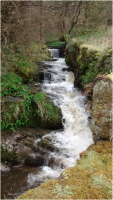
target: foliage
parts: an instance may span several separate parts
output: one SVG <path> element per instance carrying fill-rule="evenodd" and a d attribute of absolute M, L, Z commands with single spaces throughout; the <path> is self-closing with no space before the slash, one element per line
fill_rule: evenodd
<path fill-rule="evenodd" d="M 29 57 L 32 63 L 36 63 L 38 61 L 51 60 L 50 53 L 50 52 L 47 47 L 46 45 L 40 44 L 39 45 L 36 41 L 36 43 L 32 43 L 28 46 L 25 48 L 26 53 L 27 57 Z"/>
<path fill-rule="evenodd" d="M 46 116 L 47 120 L 50 121 L 54 119 L 54 123 L 55 122 L 59 119 L 59 111 L 58 113 L 59 109 L 56 107 L 56 108 L 51 104 L 53 103 L 47 103 L 45 104 Z"/>
<path fill-rule="evenodd" d="M 8 46 L 2 46 L 2 66 L 1 71 L 2 69 L 2 74 L 5 74 L 11 72 L 18 73 L 19 76 L 21 76 L 23 81 L 27 79 L 27 83 L 29 80 L 29 79 L 33 78 L 34 75 L 36 71 L 36 66 L 32 61 L 26 54 L 25 48 L 19 45 L 15 42 L 16 43 L 11 44 Z"/>
<path fill-rule="evenodd" d="M 66 62 L 69 66 L 73 67 L 73 70 L 78 70 L 78 77 L 81 83 L 82 88 L 85 88 L 85 85 L 90 84 L 88 83 L 94 82 L 95 77 L 98 75 L 107 74 L 111 72 L 112 68 L 112 61 L 111 63 L 112 58 L 111 49 L 107 49 L 107 50 L 103 52 L 99 52 L 96 50 L 90 49 L 89 46 L 85 45 L 82 44 L 75 41 L 68 44 L 66 49 L 65 52 L 66 57 L 65 58 Z M 93 91 L 90 90 L 90 91 L 87 90 L 88 93 Z"/>
<path fill-rule="evenodd" d="M 27 120 L 25 113 L 21 113 L 21 114 L 16 120 L 12 120 L 12 113 L 10 113 L 10 110 L 7 114 L 7 115 L 9 119 L 10 120 L 5 121 L 4 118 L 1 122 L 1 130 L 7 129 L 11 129 L 9 130 L 13 131 L 19 127 L 27 124 L 29 120 L 28 118 Z"/>
<path fill-rule="evenodd" d="M 25 88 L 27 86 L 23 85 L 22 80 L 23 79 L 14 73 L 10 73 L 12 72 L 4 74 L 3 74 L 1 78 L 1 95 L 2 97 L 5 96 L 9 95 L 14 96 L 23 97 L 24 94 L 24 96 L 27 95 L 27 92 Z"/>
<path fill-rule="evenodd" d="M 37 68 L 35 68 L 37 67 L 32 64 L 28 62 L 23 62 L 25 61 L 21 60 L 17 62 L 17 66 L 19 66 L 17 70 L 19 75 L 23 76 L 22 77 L 24 82 L 28 82 L 34 75 L 36 71 Z"/>
<path fill-rule="evenodd" d="M 13 131 L 19 127 L 22 126 L 26 125 L 35 126 L 35 123 L 38 127 L 39 123 L 45 122 L 43 123 L 48 123 L 48 122 L 52 124 L 54 122 L 55 125 L 58 122 L 59 118 L 59 109 L 56 107 L 54 107 L 53 103 L 47 98 L 44 92 L 37 93 L 35 94 L 31 94 L 27 91 L 25 91 L 25 95 L 24 93 L 20 93 L 21 95 L 19 96 L 22 96 L 23 94 L 23 100 L 17 99 L 17 100 L 9 103 L 7 99 L 2 101 L 2 109 L 1 116 L 2 114 L 1 128 L 2 130 L 7 129 L 11 129 L 9 130 Z"/>
<path fill-rule="evenodd" d="M 86 33 L 81 35 L 82 36 L 76 37 L 76 41 L 78 42 L 82 42 L 84 44 L 88 46 L 88 48 L 92 48 L 93 50 L 97 50 L 101 52 L 103 52 L 109 48 L 111 47 L 111 46 L 112 31 L 111 27 L 106 30 L 98 30 L 94 32 L 93 31 L 89 33 L 88 34 L 86 29 Z"/>
<path fill-rule="evenodd" d="M 53 41 L 47 44 L 49 47 L 56 47 L 61 48 L 65 48 L 66 44 L 66 41 Z"/>
<path fill-rule="evenodd" d="M 44 60 L 51 60 L 50 53 L 50 51 L 48 50 L 46 45 L 38 45 L 40 44 L 33 43 L 28 46 L 24 46 L 20 45 L 16 42 L 13 43 L 7 46 L 3 46 L 2 44 L 2 69 L 1 67 L 2 74 L 7 74 L 5 73 L 13 72 L 17 74 L 22 77 L 23 82 L 28 83 L 28 82 L 34 80 L 37 75 L 38 66 L 37 65 L 37 61 Z"/>
<path fill-rule="evenodd" d="M 32 77 L 29 81 L 29 83 L 33 83 L 34 81 Z"/>
<path fill-rule="evenodd" d="M 52 121 L 56 122 L 59 118 L 59 112 L 58 108 L 53 106 L 53 103 L 48 101 L 46 95 L 45 97 L 45 93 L 43 91 L 42 93 L 38 93 L 34 95 L 33 100 L 37 103 L 38 109 L 38 114 L 44 121 L 48 120 L 46 121 Z"/>
<path fill-rule="evenodd" d="M 19 45 L 16 42 L 11 45 L 7 46 L 2 46 L 2 63 L 1 92 L 1 96 L 5 98 L 5 97 L 9 96 L 12 98 L 12 102 L 5 100 L 2 101 L 2 110 L 1 115 L 2 113 L 1 128 L 2 130 L 7 129 L 11 129 L 9 130 L 13 131 L 18 128 L 18 127 L 27 125 L 34 126 L 35 122 L 36 123 L 38 127 L 39 123 L 40 123 L 37 117 L 40 117 L 42 121 L 44 114 L 46 117 L 45 109 L 43 109 L 43 115 L 41 115 L 41 112 L 37 105 L 34 112 L 34 104 L 36 104 L 34 95 L 27 91 L 27 86 L 23 84 L 22 79 L 26 82 L 26 77 L 29 82 L 33 81 L 33 75 L 36 70 L 36 69 L 35 65 L 32 65 L 30 58 L 26 57 L 27 53 L 23 47 Z M 49 51 L 47 51 L 47 47 L 45 45 L 41 46 L 41 49 L 37 44 L 37 49 L 44 52 L 49 54 Z M 13 99 L 12 97 L 23 97 L 22 104 L 18 98 L 17 99 L 17 100 Z M 48 121 L 52 116 L 53 118 L 53 115 L 48 117 Z M 22 76 L 22 78 L 16 74 L 17 73 Z M 41 94 L 39 94 L 39 99 L 41 98 Z M 59 115 L 57 111 L 57 115 L 59 118 Z M 33 48 L 34 47 L 31 47 L 31 52 Z"/>
<path fill-rule="evenodd" d="M 74 193 L 71 191 L 69 186 L 67 185 L 63 187 L 59 184 L 56 184 L 55 188 L 57 189 L 53 190 L 54 191 L 52 192 L 57 194 L 57 197 L 68 197 Z"/>

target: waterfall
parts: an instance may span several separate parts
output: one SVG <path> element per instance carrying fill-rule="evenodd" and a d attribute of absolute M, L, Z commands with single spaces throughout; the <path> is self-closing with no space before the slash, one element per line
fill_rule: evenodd
<path fill-rule="evenodd" d="M 42 153 L 44 153 L 44 166 L 39 167 L 23 166 L 14 166 L 12 170 L 8 173 L 2 174 L 2 198 L 4 194 L 10 199 L 16 198 L 24 192 L 32 188 L 39 186 L 43 182 L 48 179 L 53 179 L 58 178 L 62 171 L 64 171 L 66 168 L 75 166 L 81 152 L 85 151 L 93 142 L 92 133 L 89 126 L 88 115 L 85 111 L 85 103 L 86 99 L 77 88 L 74 88 L 74 77 L 73 73 L 69 71 L 64 58 L 57 58 L 57 61 L 49 61 L 43 62 L 47 65 L 41 71 L 40 77 L 41 81 L 40 85 L 41 85 L 43 91 L 51 98 L 55 105 L 61 108 L 62 114 L 63 130 L 55 130 L 39 138 L 34 139 L 34 144 L 32 144 L 36 147 L 38 155 L 38 148 L 40 152 L 40 141 L 49 141 L 49 145 L 53 147 L 53 151 L 46 149 L 42 148 Z M 58 50 L 52 49 L 52 55 L 58 56 Z M 53 53 L 55 50 L 56 54 Z M 35 88 L 37 84 L 36 83 Z"/>
<path fill-rule="evenodd" d="M 44 181 L 50 179 L 57 178 L 64 169 L 70 167 L 74 166 L 79 158 L 80 153 L 84 151 L 92 144 L 93 144 L 92 133 L 90 129 L 88 119 L 88 115 L 85 111 L 85 101 L 86 99 L 77 88 L 74 88 L 74 76 L 72 72 L 68 72 L 68 70 L 62 71 L 63 68 L 67 69 L 68 67 L 65 62 L 64 58 L 60 58 L 56 61 L 48 61 L 44 63 L 53 67 L 46 69 L 46 73 L 50 73 L 50 78 L 49 80 L 45 74 L 44 81 L 42 87 L 43 91 L 52 99 L 56 106 L 58 106 L 61 108 L 63 117 L 62 118 L 64 129 L 60 130 L 53 131 L 47 135 L 42 138 L 49 138 L 53 145 L 59 149 L 59 152 L 51 152 L 48 158 L 47 157 L 48 161 L 45 166 L 43 166 L 41 172 L 36 175 L 32 174 L 32 173 L 28 175 L 28 184 L 33 185 L 35 181 Z M 52 56 L 58 56 L 58 51 L 55 49 L 51 49 Z M 52 158 L 54 158 L 54 162 L 51 167 L 48 164 Z"/>
<path fill-rule="evenodd" d="M 59 49 L 49 49 L 51 53 L 51 57 L 55 58 L 59 58 Z"/>

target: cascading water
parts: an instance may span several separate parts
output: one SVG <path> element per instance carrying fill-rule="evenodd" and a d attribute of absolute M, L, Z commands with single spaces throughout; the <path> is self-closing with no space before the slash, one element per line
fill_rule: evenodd
<path fill-rule="evenodd" d="M 57 49 L 49 49 L 51 53 L 51 57 L 55 58 L 59 58 L 59 50 Z"/>
<path fill-rule="evenodd" d="M 85 98 L 77 88 L 74 88 L 74 76 L 72 72 L 68 72 L 68 67 L 65 63 L 64 58 L 59 58 L 58 50 L 52 49 L 52 53 L 53 57 L 57 57 L 57 61 L 53 61 L 43 62 L 49 67 L 45 67 L 43 71 L 44 79 L 42 86 L 42 90 L 54 101 L 55 105 L 61 108 L 62 112 L 63 130 L 59 130 L 53 131 L 47 134 L 40 139 L 38 138 L 34 141 L 34 145 L 38 146 L 41 139 L 48 139 L 52 145 L 56 148 L 56 151 L 46 154 L 45 162 L 45 166 L 40 167 L 22 166 L 16 166 L 8 173 L 2 175 L 2 198 L 7 198 L 11 199 L 16 198 L 22 194 L 26 191 L 31 188 L 37 187 L 42 182 L 48 179 L 53 179 L 59 177 L 60 173 L 66 168 L 74 166 L 79 158 L 80 153 L 88 148 L 93 142 L 92 133 L 88 124 L 88 116 L 85 112 L 85 105 L 84 107 Z"/>
<path fill-rule="evenodd" d="M 44 70 L 45 74 L 45 78 L 42 87 L 43 90 L 54 101 L 55 105 L 60 107 L 62 111 L 63 118 L 62 119 L 64 127 L 64 130 L 61 130 L 53 131 L 47 135 L 42 138 L 47 137 L 48 137 L 54 146 L 56 146 L 59 150 L 59 152 L 51 152 L 48 158 L 47 157 L 48 162 L 46 163 L 47 165 L 42 167 L 41 171 L 36 175 L 33 175 L 32 173 L 28 175 L 28 183 L 32 185 L 38 180 L 39 181 L 44 181 L 48 179 L 50 179 L 57 178 L 64 169 L 70 167 L 74 166 L 79 158 L 80 153 L 84 151 L 93 143 L 92 134 L 91 130 L 90 129 L 88 120 L 88 116 L 85 112 L 85 108 L 84 104 L 85 102 L 85 98 L 77 88 L 74 88 L 74 76 L 72 72 L 68 72 L 67 70 L 63 71 L 61 70 L 64 68 L 68 68 L 68 67 L 65 63 L 65 62 L 64 58 L 60 58 L 56 61 L 52 61 L 44 62 L 44 63 L 53 67 Z M 48 163 L 51 158 L 54 158 L 54 162 L 50 168 L 48 165 Z M 49 72 L 50 74 L 50 79 L 46 78 L 46 74 Z"/>

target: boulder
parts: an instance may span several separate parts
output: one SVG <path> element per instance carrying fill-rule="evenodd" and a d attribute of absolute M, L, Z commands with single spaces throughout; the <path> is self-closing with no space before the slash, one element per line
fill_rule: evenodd
<path fill-rule="evenodd" d="M 1 134 L 1 140 L 2 144 L 1 153 L 1 160 L 4 164 L 6 161 L 9 166 L 13 165 L 17 163 L 21 164 L 25 164 L 35 166 L 40 166 L 44 163 L 45 157 L 44 159 L 45 154 L 47 154 L 46 150 L 38 145 L 38 148 L 35 141 L 39 140 L 39 138 L 43 138 L 42 137 L 50 132 L 50 130 L 43 129 L 37 128 L 22 128 L 19 130 L 17 130 L 13 132 L 9 131 L 2 131 Z"/>
<path fill-rule="evenodd" d="M 91 127 L 93 134 L 94 132 L 94 137 L 98 139 L 97 140 L 101 139 L 104 140 L 111 140 L 112 132 L 112 76 L 108 75 L 99 75 L 101 76 L 97 76 L 96 80 L 95 78 L 93 93 L 92 114 Z"/>
<path fill-rule="evenodd" d="M 48 150 L 48 151 L 55 152 L 53 151 L 58 151 L 58 148 L 54 146 L 54 145 L 50 143 L 48 139 L 44 138 L 43 140 L 42 138 L 40 142 L 38 142 L 38 145 Z"/>
<path fill-rule="evenodd" d="M 45 160 L 44 157 L 39 154 L 34 155 L 36 154 L 32 154 L 30 155 L 26 155 L 25 158 L 25 163 L 26 165 L 35 166 L 42 166 L 43 165 Z"/>
<path fill-rule="evenodd" d="M 26 98 L 14 97 L 10 96 L 2 98 L 1 103 L 1 114 L 2 118 L 1 123 L 1 129 L 3 130 L 8 128 L 9 129 L 13 131 L 19 127 L 23 126 L 34 127 L 46 128 L 54 130 L 57 129 L 62 128 L 63 124 L 62 123 L 62 117 L 61 110 L 60 108 L 55 106 L 54 104 L 48 96 L 44 94 L 39 92 L 40 88 L 38 86 L 36 89 L 35 83 L 33 88 L 32 84 L 28 84 L 30 85 L 28 89 L 33 95 L 32 100 L 31 100 L 29 96 Z M 43 98 L 42 102 L 40 99 L 41 97 L 41 93 L 42 94 Z M 29 102 L 29 101 L 31 101 L 30 105 Z"/>

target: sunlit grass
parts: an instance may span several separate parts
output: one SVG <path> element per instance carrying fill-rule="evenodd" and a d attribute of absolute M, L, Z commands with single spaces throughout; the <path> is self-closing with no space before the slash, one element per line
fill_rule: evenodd
<path fill-rule="evenodd" d="M 61 179 L 49 180 L 42 184 L 38 187 L 32 190 L 30 190 L 26 192 L 21 196 L 17 199 L 24 199 L 28 198 L 33 199 L 111 199 L 112 195 L 112 183 L 111 185 L 112 179 L 112 146 L 111 142 L 103 141 L 104 142 L 100 142 L 96 145 L 91 145 L 87 151 L 81 153 L 81 157 L 76 166 L 68 168 L 63 172 L 64 178 Z"/>
<path fill-rule="evenodd" d="M 110 28 L 105 31 L 101 31 L 89 34 L 85 34 L 82 36 L 76 37 L 78 38 L 74 38 L 70 41 L 75 42 L 81 42 L 82 44 L 82 48 L 83 46 L 88 48 L 89 50 L 93 49 L 92 50 L 100 51 L 102 52 L 106 50 L 107 49 L 112 47 L 112 28 Z"/>
<path fill-rule="evenodd" d="M 103 163 L 100 156 L 94 151 L 92 150 L 90 150 L 87 155 L 87 157 L 85 157 L 79 161 L 81 162 L 78 163 L 78 165 L 82 166 L 86 169 L 89 170 L 93 170 L 95 167 L 100 166 L 98 167 L 103 167 Z"/>
<path fill-rule="evenodd" d="M 58 194 L 57 195 L 57 197 L 68 197 L 74 193 L 71 191 L 69 186 L 67 185 L 63 187 L 59 184 L 56 184 L 55 188 L 56 189 L 51 192 Z"/>
<path fill-rule="evenodd" d="M 96 176 L 92 177 L 93 181 L 93 183 L 95 186 L 95 187 L 99 188 L 99 189 L 103 187 L 104 188 L 106 189 L 104 190 L 107 190 L 109 194 L 113 195 L 112 194 L 112 182 L 110 181 L 108 181 L 106 177 L 101 175 L 102 176 Z"/>

